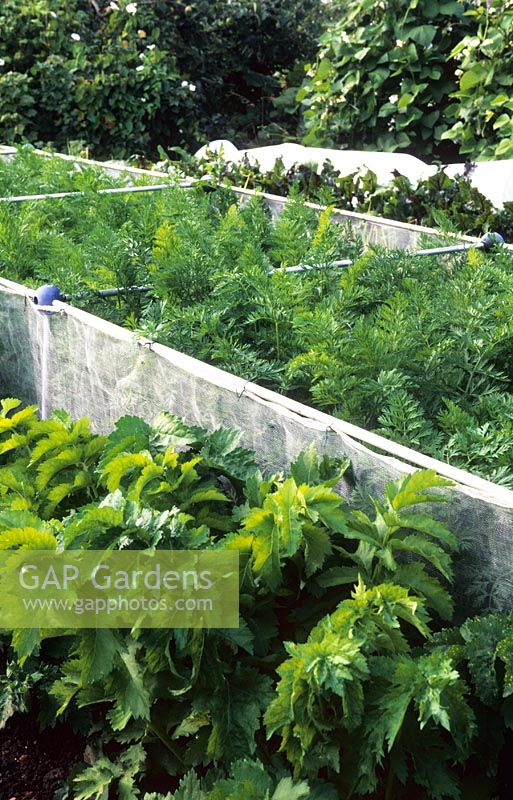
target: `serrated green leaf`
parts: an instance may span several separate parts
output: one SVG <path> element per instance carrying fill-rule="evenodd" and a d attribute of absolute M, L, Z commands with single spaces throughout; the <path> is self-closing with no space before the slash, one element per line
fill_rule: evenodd
<path fill-rule="evenodd" d="M 122 645 L 113 629 L 85 629 L 81 634 L 77 649 L 77 655 L 81 663 L 81 681 L 83 685 L 97 681 L 106 676 L 112 671 L 116 655 L 122 651 Z"/>
<path fill-rule="evenodd" d="M 393 509 L 397 511 L 415 504 L 427 502 L 442 502 L 447 499 L 443 494 L 439 493 L 436 494 L 428 491 L 434 488 L 445 488 L 453 485 L 452 481 L 450 481 L 437 475 L 435 471 L 431 470 L 419 470 L 408 475 L 403 479 L 387 484 L 386 489 L 386 496 Z"/>
<path fill-rule="evenodd" d="M 186 500 L 181 503 L 182 510 L 185 510 L 194 505 L 212 502 L 221 502 L 226 503 L 230 501 L 220 490 L 213 488 L 208 489 L 200 489 L 193 492 Z"/>
<path fill-rule="evenodd" d="M 348 529 L 347 524 L 347 514 L 343 509 L 343 499 L 329 488 L 324 486 L 306 486 L 304 485 L 299 487 L 298 492 L 303 496 L 306 507 L 306 512 L 313 522 L 321 521 L 326 527 L 335 532 L 340 533 L 347 533 Z"/>
<path fill-rule="evenodd" d="M 271 511 L 263 509 L 253 509 L 246 517 L 243 522 L 243 526 L 246 532 L 253 535 L 250 544 L 253 555 L 253 569 L 256 574 L 261 576 L 271 588 L 276 588 L 279 584 L 281 576 L 280 553 L 280 537 L 279 530 L 275 522 L 274 515 Z"/>
<path fill-rule="evenodd" d="M 248 624 L 241 618 L 238 628 L 230 629 L 219 629 L 218 634 L 231 644 L 234 649 L 241 648 L 246 652 L 251 655 L 254 653 L 254 642 L 255 636 L 248 626 Z"/>
<path fill-rule="evenodd" d="M 433 566 L 448 580 L 452 580 L 452 565 L 450 555 L 436 544 L 426 539 L 419 535 L 414 534 L 406 536 L 404 539 L 393 538 L 389 540 L 389 545 L 396 550 L 403 550 L 414 553 L 426 560 Z"/>
<path fill-rule="evenodd" d="M 108 437 L 105 443 L 104 451 L 99 464 L 100 471 L 103 471 L 108 463 L 117 456 L 124 453 L 135 453 L 142 450 L 148 451 L 150 444 L 150 440 L 152 433 L 152 429 L 145 421 L 138 417 L 132 416 L 123 416 L 116 422 L 115 429 Z"/>
<path fill-rule="evenodd" d="M 262 712 L 267 708 L 272 696 L 272 686 L 270 678 L 249 667 L 237 665 L 229 680 L 220 676 L 213 691 L 201 701 L 202 709 L 211 711 L 212 729 L 208 742 L 207 752 L 211 758 L 218 759 L 223 758 L 228 761 L 255 753 L 256 747 L 255 735 L 261 725 Z M 198 711 L 200 704 L 198 700 Z"/>
<path fill-rule="evenodd" d="M 21 405 L 21 400 L 14 398 L 3 398 L 0 400 L 1 412 L 1 416 L 5 417 L 13 410 L 17 408 Z"/>
<path fill-rule="evenodd" d="M 455 535 L 442 523 L 429 516 L 421 514 L 399 514 L 397 517 L 401 525 L 426 534 L 441 541 L 453 550 L 458 549 L 458 541 Z"/>
<path fill-rule="evenodd" d="M 332 552 L 332 543 L 329 535 L 327 531 L 317 526 L 303 522 L 302 533 L 305 550 L 305 569 L 307 577 L 310 577 L 322 567 L 326 559 Z"/>
<path fill-rule="evenodd" d="M 30 628 L 24 628 L 22 629 L 14 629 L 11 642 L 14 651 L 18 658 L 18 663 L 22 665 L 30 655 L 38 652 L 42 639 L 42 635 L 40 629 Z"/>
<path fill-rule="evenodd" d="M 37 467 L 37 474 L 35 482 L 36 487 L 39 491 L 43 491 L 53 479 L 58 474 L 66 469 L 76 467 L 81 463 L 82 453 L 80 447 L 70 447 L 63 450 L 55 456 L 44 461 Z"/>
<path fill-rule="evenodd" d="M 181 722 L 173 732 L 173 739 L 177 739 L 183 736 L 188 736 L 195 735 L 202 727 L 211 725 L 211 720 L 210 713 L 206 711 L 193 712 Z"/>
<path fill-rule="evenodd" d="M 102 473 L 102 478 L 105 482 L 109 492 L 114 492 L 119 488 L 122 481 L 126 476 L 134 477 L 133 473 L 153 464 L 152 457 L 148 451 L 141 451 L 141 452 L 117 455 L 106 463 Z"/>
<path fill-rule="evenodd" d="M 55 550 L 57 546 L 57 539 L 52 533 L 43 531 L 30 527 L 24 527 L 22 528 L 13 528 L 4 530 L 0 535 L 0 550 L 19 548 L 39 550 Z"/>
<path fill-rule="evenodd" d="M 282 778 L 279 782 L 272 796 L 271 800 L 301 800 L 301 798 L 309 798 L 310 796 L 309 784 L 302 780 L 300 783 L 294 783 L 291 778 Z"/>
<path fill-rule="evenodd" d="M 31 512 L 22 510 L 16 510 L 0 509 L 0 532 L 10 529 L 29 528 L 44 532 L 48 532 L 50 528 L 49 523 L 42 520 L 36 515 Z"/>
<path fill-rule="evenodd" d="M 309 447 L 302 451 L 290 467 L 290 472 L 297 485 L 305 484 L 312 485 L 320 482 L 319 465 L 317 450 L 313 442 Z"/>
<path fill-rule="evenodd" d="M 121 768 L 112 763 L 107 757 L 101 757 L 95 761 L 93 765 L 85 769 L 73 779 L 74 788 L 74 800 L 108 800 L 109 792 L 109 788 L 115 779 L 121 776 Z"/>
<path fill-rule="evenodd" d="M 302 531 L 297 504 L 297 485 L 292 477 L 284 482 L 278 491 L 268 496 L 263 507 L 270 509 L 274 516 L 275 525 L 279 531 L 280 551 L 284 557 L 292 557 L 297 551 L 301 541 Z"/>
<path fill-rule="evenodd" d="M 179 418 L 168 412 L 160 412 L 153 419 L 151 425 L 151 445 L 160 451 L 164 451 L 169 447 L 184 447 L 196 443 L 198 440 L 197 434 Z"/>
<path fill-rule="evenodd" d="M 136 656 L 139 646 L 135 641 L 129 642 L 127 650 L 119 654 L 126 670 L 124 684 L 122 694 L 119 698 L 124 711 L 130 711 L 131 715 L 136 719 L 149 719 L 150 715 L 150 699 L 147 687 L 145 685 L 143 669 Z"/>
<path fill-rule="evenodd" d="M 332 567 L 324 572 L 316 578 L 317 582 L 324 588 L 343 585 L 354 584 L 358 581 L 358 571 L 357 567 Z"/>
<path fill-rule="evenodd" d="M 81 675 L 81 664 L 79 659 L 74 658 L 64 662 L 61 666 L 61 677 L 54 682 L 50 690 L 50 695 L 56 698 L 59 705 L 55 715 L 59 716 L 64 712 L 80 690 L 82 686 Z"/>
<path fill-rule="evenodd" d="M 207 800 L 207 793 L 202 790 L 200 780 L 194 771 L 190 770 L 181 780 L 178 788 L 171 798 L 171 795 L 164 797 L 160 795 L 154 798 L 150 795 L 145 795 L 144 800 Z"/>
<path fill-rule="evenodd" d="M 448 591 L 439 583 L 434 576 L 428 574 L 424 567 L 424 565 L 418 562 L 414 563 L 404 564 L 399 564 L 394 572 L 394 582 L 399 584 L 410 590 L 415 594 L 425 598 L 427 607 L 431 608 L 437 612 L 443 620 L 449 621 L 452 617 L 454 609 L 454 602 Z"/>

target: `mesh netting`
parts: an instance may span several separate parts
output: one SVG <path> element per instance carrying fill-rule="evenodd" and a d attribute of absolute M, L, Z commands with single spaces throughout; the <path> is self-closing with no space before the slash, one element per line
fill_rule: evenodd
<path fill-rule="evenodd" d="M 171 349 L 136 338 L 126 330 L 60 302 L 54 311 L 35 310 L 29 290 L 7 281 L 0 281 L 0 396 L 16 396 L 28 403 L 38 403 L 45 417 L 58 407 L 68 410 L 73 417 L 88 416 L 97 432 L 108 432 L 122 414 L 138 414 L 149 421 L 160 410 L 169 410 L 189 423 L 211 428 L 227 426 L 241 429 L 243 444 L 253 449 L 263 470 L 285 470 L 296 455 L 313 441 L 321 453 L 350 457 L 352 470 L 341 489 L 348 497 L 355 490 L 380 495 L 386 482 L 418 467 L 430 467 L 458 482 L 450 503 L 432 509 L 461 539 L 462 553 L 457 563 L 456 589 L 465 610 L 513 608 L 513 492 L 454 468 L 248 382 Z"/>

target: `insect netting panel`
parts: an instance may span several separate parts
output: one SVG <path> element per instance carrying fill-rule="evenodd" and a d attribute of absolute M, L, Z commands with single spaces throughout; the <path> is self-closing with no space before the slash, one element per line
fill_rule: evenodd
<path fill-rule="evenodd" d="M 63 407 L 75 418 L 87 416 L 99 432 L 109 432 L 118 418 L 126 414 L 136 414 L 150 421 L 155 414 L 163 409 L 204 428 L 235 427 L 241 431 L 241 444 L 254 450 L 262 469 L 272 471 L 286 469 L 299 452 L 313 442 L 321 453 L 350 458 L 351 467 L 339 490 L 349 498 L 354 491 L 381 496 L 386 483 L 419 466 L 435 466 L 441 474 L 450 475 L 451 467 L 402 448 L 407 458 L 402 460 L 392 455 L 399 447 L 383 441 L 379 452 L 370 449 L 360 441 L 371 441 L 369 433 L 171 349 L 136 337 L 126 330 L 63 303 L 56 303 L 51 312 L 34 307 L 29 289 L 0 280 L 0 396 L 15 396 L 28 403 L 37 403 L 44 417 Z M 461 551 L 456 563 L 456 591 L 464 610 L 513 609 L 513 492 L 456 470 L 452 474 L 460 477 L 448 503 L 430 509 L 460 537 Z"/>

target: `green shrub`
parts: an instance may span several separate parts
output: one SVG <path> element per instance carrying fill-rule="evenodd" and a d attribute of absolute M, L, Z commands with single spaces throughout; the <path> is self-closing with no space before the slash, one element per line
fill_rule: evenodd
<path fill-rule="evenodd" d="M 127 156 L 136 152 L 152 153 L 158 144 L 192 146 L 209 137 L 240 134 L 242 138 L 253 137 L 260 127 L 278 118 L 271 100 L 284 84 L 286 71 L 293 67 L 298 56 L 308 57 L 316 42 L 319 1 L 273 0 L 222 2 L 163 0 L 148 2 L 68 0 L 33 0 L 22 5 L 16 0 L 6 0 L 0 10 L 2 42 L 0 69 L 0 140 L 15 141 L 52 142 L 62 150 L 73 140 L 86 141 L 96 154 Z"/>
<path fill-rule="evenodd" d="M 145 5 L 135 14 L 127 13 L 126 6 L 117 10 L 104 9 L 101 16 L 95 13 L 91 5 L 77 0 L 70 3 L 58 1 L 27 4 L 21 10 L 17 2 L 7 2 L 0 13 L 0 24 L 10 20 L 6 35 L 3 76 L 0 72 L 0 95 L 5 82 L 19 93 L 24 114 L 7 97 L 13 118 L 4 120 L 0 136 L 9 142 L 24 138 L 44 142 L 51 141 L 64 149 L 70 140 L 87 140 L 97 151 L 125 155 L 136 149 L 149 149 L 153 138 L 176 139 L 182 118 L 189 114 L 194 125 L 193 102 L 188 83 L 182 84 L 175 57 L 158 42 L 159 34 L 152 11 Z"/>
<path fill-rule="evenodd" d="M 418 155 L 435 155 L 447 161 L 459 154 L 473 158 L 508 158 L 513 156 L 513 101 L 510 96 L 513 83 L 513 7 L 501 0 L 452 0 L 420 2 L 416 0 L 358 0 L 347 9 L 342 7 L 338 18 L 319 39 L 316 62 L 306 65 L 306 77 L 295 98 L 301 107 L 305 144 L 391 151 L 408 149 Z M 281 102 L 291 104 L 289 93 Z"/>
<path fill-rule="evenodd" d="M 297 96 L 302 105 L 306 145 L 334 145 L 360 149 L 367 147 L 389 151 L 412 148 L 419 154 L 430 154 L 447 128 L 445 110 L 449 95 L 456 87 L 454 73 L 458 62 L 447 60 L 447 56 L 471 26 L 469 20 L 463 16 L 463 7 L 457 2 L 387 0 L 377 3 L 373 0 L 358 0 L 342 12 L 336 23 L 320 38 L 316 64 L 307 64 L 307 77 Z"/>
<path fill-rule="evenodd" d="M 472 21 L 472 31 L 452 51 L 451 58 L 460 61 L 459 88 L 452 96 L 458 101 L 449 106 L 448 113 L 455 121 L 451 129 L 443 134 L 442 138 L 452 140 L 460 144 L 460 153 L 485 159 L 504 158 L 513 158 L 513 5 L 499 0 L 475 0 L 472 8 L 465 13 Z"/>

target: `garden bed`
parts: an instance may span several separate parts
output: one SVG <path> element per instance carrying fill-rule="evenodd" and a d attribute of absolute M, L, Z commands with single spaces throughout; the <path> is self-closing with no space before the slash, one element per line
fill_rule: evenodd
<path fill-rule="evenodd" d="M 3 169 L 4 193 L 36 191 L 83 191 L 79 196 L 46 199 L 38 203 L 0 203 L 2 222 L 1 270 L 4 276 L 32 284 L 53 283 L 74 302 L 131 330 L 227 370 L 244 379 L 275 389 L 373 432 L 495 481 L 511 485 L 513 452 L 509 432 L 510 369 L 507 355 L 511 262 L 507 248 L 483 254 L 476 250 L 428 257 L 366 245 L 334 213 L 293 201 L 271 219 L 266 201 L 251 195 L 238 207 L 229 189 L 206 192 L 201 185 L 185 190 L 175 186 L 143 197 L 132 194 L 99 196 L 96 190 L 123 188 L 124 182 L 91 169 L 26 153 Z M 103 299 L 97 293 L 112 286 L 121 289 L 117 298 Z M 303 265 L 322 268 L 290 274 L 286 270 Z M 135 285 L 143 291 L 126 292 Z"/>
<path fill-rule="evenodd" d="M 410 248 L 418 247 L 427 240 L 432 239 L 437 243 L 443 236 L 439 229 L 425 225 L 413 224 L 381 215 L 359 213 L 343 208 L 337 208 L 335 200 L 334 219 L 341 223 L 346 223 L 368 244 L 374 243 L 389 247 Z M 69 155 L 49 153 L 42 150 L 36 150 L 37 155 L 47 159 L 59 158 L 69 163 L 87 168 L 95 168 L 105 174 L 117 178 L 124 178 L 135 182 L 153 180 L 160 181 L 175 177 L 187 178 L 187 174 L 173 168 L 169 172 L 152 169 L 141 169 L 118 162 L 102 162 Z M 242 199 L 260 195 L 275 213 L 279 214 L 286 204 L 289 186 L 288 182 L 284 183 L 287 190 L 282 194 L 266 191 L 264 182 L 260 187 L 257 180 L 254 189 L 237 185 L 237 179 L 242 183 L 247 183 L 247 177 L 242 172 L 235 181 L 230 182 L 229 189 Z M 201 169 L 192 169 L 193 161 L 183 164 L 183 169 L 191 168 L 193 175 L 196 179 L 206 173 Z M 320 212 L 326 207 L 305 197 L 305 205 Z M 477 237 L 461 235 L 456 235 L 457 240 L 470 243 L 478 241 Z M 306 190 L 306 185 L 300 185 L 300 189 Z"/>
<path fill-rule="evenodd" d="M 360 367 L 374 370 L 389 393 L 409 390 L 433 383 L 432 360 L 403 347 L 413 333 L 400 324 L 410 293 L 423 286 L 423 306 L 412 304 L 420 317 L 449 285 L 444 329 L 429 320 L 434 355 L 452 330 L 455 384 L 479 396 L 483 379 L 502 381 L 490 368 L 500 356 L 510 294 L 511 254 L 506 250 L 472 250 L 432 257 L 368 248 L 329 216 L 295 201 L 274 220 L 266 205 L 253 197 L 239 208 L 231 192 L 173 187 L 148 195 L 100 195 L 96 190 L 119 186 L 119 180 L 74 167 L 71 172 L 62 163 L 36 188 L 83 192 L 67 198 L 0 205 L 1 269 L 34 288 L 0 278 L 0 394 L 39 404 L 41 412 L 4 399 L 0 416 L 0 548 L 137 550 L 225 549 L 240 553 L 240 629 L 110 631 L 24 629 L 1 639 L 9 670 L 0 675 L 0 712 L 12 716 L 11 693 L 23 711 L 43 700 L 51 715 L 85 733 L 88 750 L 80 736 L 65 754 L 78 763 L 59 796 L 98 800 L 107 796 L 159 800 L 247 798 L 334 800 L 353 790 L 355 798 L 408 800 L 412 796 L 492 800 L 508 789 L 511 604 L 513 593 L 513 491 L 411 448 L 436 418 L 412 414 L 412 427 L 393 439 L 297 401 L 318 384 L 277 384 L 292 397 L 272 391 L 291 362 L 321 346 L 344 367 L 339 342 L 370 338 L 367 361 L 355 352 L 348 376 L 328 365 L 328 378 L 352 379 Z M 25 748 L 35 731 L 26 716 L 6 720 L 18 743 L 0 752 L 11 760 L 9 791 L 23 785 L 29 800 L 66 778 L 50 732 L 43 737 L 45 756 L 26 772 Z M 464 364 L 455 311 L 465 320 L 477 318 L 483 340 Z M 53 280 L 78 303 L 112 321 L 57 299 L 49 306 L 34 304 L 35 286 Z M 352 402 L 369 378 L 336 387 L 340 403 Z M 206 340 L 205 362 L 155 340 L 197 353 L 213 323 L 218 340 Z M 299 322 L 306 334 L 303 353 L 290 351 Z M 402 388 L 397 364 L 382 374 L 388 352 L 407 369 Z M 370 414 L 384 413 L 373 393 L 365 400 Z M 97 293 L 112 284 L 122 291 L 108 300 Z M 15 178 L 20 191 L 35 187 L 23 185 L 23 164 Z M 508 452 L 499 450 L 504 474 L 508 478 Z M 383 332 L 382 350 L 377 349 L 374 330 Z M 502 612 L 467 620 L 469 613 Z M 398 734 L 396 708 L 404 708 Z M 485 776 L 473 753 L 489 768 Z M 262 386 L 248 379 L 255 370 Z M 297 265 L 314 269 L 289 273 Z M 127 291 L 133 284 L 150 292 Z M 312 364 L 326 363 L 316 352 Z"/>
<path fill-rule="evenodd" d="M 45 415 L 62 406 L 76 416 L 90 416 L 98 430 L 109 430 L 118 415 L 128 412 L 150 417 L 164 407 L 193 423 L 242 427 L 247 446 L 257 449 L 263 467 L 282 470 L 312 440 L 325 452 L 350 455 L 357 486 L 370 485 L 381 491 L 385 480 L 414 465 L 432 468 L 456 481 L 465 496 L 449 512 L 455 531 L 468 532 L 467 502 L 473 508 L 472 543 L 461 585 L 471 605 L 509 606 L 512 583 L 509 531 L 512 502 L 507 341 L 512 256 L 505 249 L 483 254 L 476 250 L 428 258 L 373 247 L 362 255 L 362 243 L 348 230 L 296 200 L 274 222 L 260 200 L 253 198 L 241 209 L 234 204 L 232 192 L 173 187 L 148 196 L 98 196 L 96 189 L 119 185 L 119 180 L 28 154 L 33 163 L 14 162 L 18 190 L 83 190 L 83 196 L 30 203 L 2 204 L 2 272 L 33 285 L 55 282 L 75 303 L 96 313 L 95 317 L 57 301 L 51 315 L 37 313 L 28 290 L 5 281 L 1 307 L 3 336 L 2 377 L 4 391 L 41 404 Z M 290 265 L 320 263 L 323 268 L 292 275 L 285 271 Z M 107 286 L 121 287 L 118 298 L 103 299 L 96 293 Z M 339 258 L 354 260 L 353 266 L 333 267 Z M 143 286 L 148 292 L 125 292 L 132 285 Z M 125 324 L 125 331 L 98 317 Z"/>
<path fill-rule="evenodd" d="M 345 210 L 426 226 L 441 227 L 445 230 L 479 236 L 486 230 L 496 230 L 508 241 L 513 241 L 513 161 L 488 161 L 431 166 L 408 154 L 365 151 L 332 150 L 288 144 L 237 151 L 231 143 L 220 140 L 206 146 L 182 163 L 165 160 L 158 165 L 172 172 L 180 167 L 192 176 L 210 176 L 215 182 L 287 196 L 291 190 L 300 190 L 307 199 L 325 203 L 329 202 Z"/>

